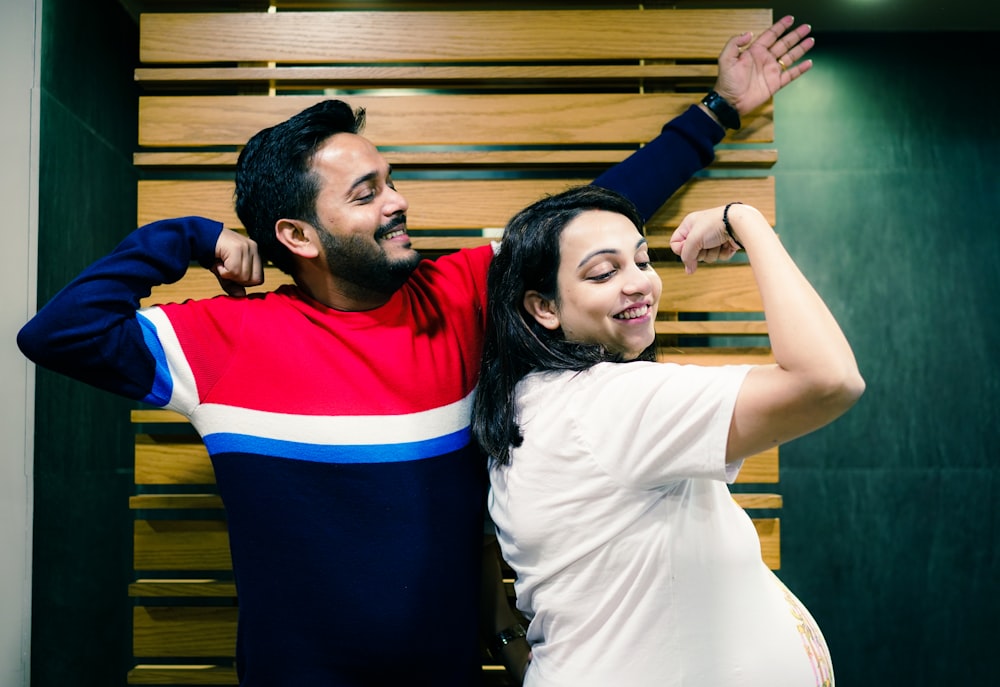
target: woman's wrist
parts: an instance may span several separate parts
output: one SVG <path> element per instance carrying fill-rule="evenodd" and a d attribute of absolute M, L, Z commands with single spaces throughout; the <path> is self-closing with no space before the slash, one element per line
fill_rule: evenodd
<path fill-rule="evenodd" d="M 756 207 L 735 201 L 725 206 L 723 211 L 725 230 L 727 235 L 735 245 L 744 250 L 756 232 L 765 228 L 771 229 L 771 225 L 760 211 Z"/>
<path fill-rule="evenodd" d="M 742 205 L 742 201 L 735 201 L 726 205 L 723 212 L 723 222 L 726 233 L 731 241 L 741 250 L 745 250 L 743 243 L 736 236 L 729 218 L 730 208 L 734 205 Z"/>

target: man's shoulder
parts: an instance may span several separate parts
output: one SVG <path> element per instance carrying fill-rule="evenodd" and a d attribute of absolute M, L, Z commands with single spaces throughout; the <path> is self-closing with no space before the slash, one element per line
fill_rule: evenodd
<path fill-rule="evenodd" d="M 437 257 L 423 259 L 418 265 L 415 275 L 427 275 L 437 273 L 455 274 L 484 273 L 491 261 L 495 251 L 490 243 L 484 245 L 459 249 Z"/>

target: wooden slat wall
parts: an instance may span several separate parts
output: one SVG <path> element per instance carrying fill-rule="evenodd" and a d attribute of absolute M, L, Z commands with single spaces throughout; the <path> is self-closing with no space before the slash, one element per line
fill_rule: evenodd
<path fill-rule="evenodd" d="M 408 223 L 416 246 L 430 256 L 492 240 L 513 213 L 543 195 L 589 180 L 655 136 L 666 121 L 685 110 L 715 81 L 717 54 L 728 37 L 744 30 L 759 32 L 771 24 L 770 9 L 642 9 L 636 2 L 553 2 L 538 10 L 533 2 L 487 3 L 385 2 L 376 13 L 365 3 L 328 0 L 218 0 L 207 13 L 194 0 L 151 0 L 140 21 L 139 138 L 134 162 L 139 170 L 137 225 L 172 216 L 201 214 L 242 229 L 233 209 L 233 172 L 238 152 L 250 135 L 330 96 L 368 109 L 366 136 L 376 143 L 393 166 L 396 185 L 409 201 Z M 169 411 L 136 409 L 132 416 L 136 427 L 134 517 L 133 645 L 136 664 L 127 677 L 130 684 L 236 685 L 232 663 L 237 605 L 223 512 L 206 450 L 185 419 Z M 773 110 L 770 102 L 744 118 L 744 129 L 726 138 L 709 170 L 681 189 L 649 222 L 648 231 L 665 289 L 658 330 L 662 361 L 713 364 L 772 361 L 759 297 L 746 264 L 716 265 L 687 276 L 668 251 L 668 236 L 688 212 L 734 200 L 752 203 L 775 223 L 775 185 L 767 170 L 775 163 Z M 735 493 L 735 500 L 754 514 L 765 561 L 774 569 L 780 566 L 780 521 L 770 511 L 781 508 L 777 449 L 749 458 L 737 481 L 753 493 Z M 178 283 L 157 288 L 143 305 L 220 294 L 213 276 L 195 268 Z M 504 685 L 502 670 L 484 664 L 486 684 Z M 269 267 L 264 290 L 288 281 L 288 277 Z"/>

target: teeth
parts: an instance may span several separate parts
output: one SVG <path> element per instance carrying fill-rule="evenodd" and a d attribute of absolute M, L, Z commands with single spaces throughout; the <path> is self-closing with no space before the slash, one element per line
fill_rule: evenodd
<path fill-rule="evenodd" d="M 646 316 L 650 306 L 645 305 L 627 310 L 615 316 L 618 319 L 628 320 Z"/>
<path fill-rule="evenodd" d="M 401 236 L 405 233 L 403 230 L 395 230 L 388 233 L 383 236 L 383 240 L 387 240 L 395 238 Z"/>

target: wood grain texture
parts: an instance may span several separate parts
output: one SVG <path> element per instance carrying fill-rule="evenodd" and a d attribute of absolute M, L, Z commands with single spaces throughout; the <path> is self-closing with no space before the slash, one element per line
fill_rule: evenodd
<path fill-rule="evenodd" d="M 231 569 L 231 558 L 229 552 L 226 524 L 223 520 L 136 520 L 134 524 L 134 539 L 133 566 L 135 570 L 152 571 L 215 571 Z"/>
<path fill-rule="evenodd" d="M 155 664 L 141 663 L 136 665 L 128 672 L 127 683 L 133 685 L 238 685 L 238 680 L 235 668 L 231 666 L 227 666 L 196 664 L 182 665 L 174 664 Z"/>
<path fill-rule="evenodd" d="M 390 151 L 394 170 L 404 170 L 412 168 L 450 168 L 455 169 L 560 167 L 597 165 L 608 166 L 618 163 L 633 152 L 634 148 L 575 150 L 571 149 L 470 150 L 454 149 L 400 149 Z M 232 151 L 193 152 L 140 152 L 133 154 L 133 163 L 138 167 L 167 169 L 176 167 L 221 169 L 230 170 L 235 168 L 239 152 Z M 777 162 L 777 150 L 763 148 L 719 149 L 709 169 L 768 169 Z"/>
<path fill-rule="evenodd" d="M 552 179 L 409 179 L 397 181 L 396 187 L 408 200 L 407 225 L 413 239 L 423 238 L 421 231 L 501 229 L 516 212 L 547 194 L 558 192 L 588 180 L 557 178 Z M 233 207 L 234 182 L 230 181 L 180 180 L 142 180 L 138 182 L 138 226 L 164 218 L 197 215 L 208 217 L 221 222 L 228 228 L 243 229 Z M 694 179 L 680 190 L 646 223 L 647 235 L 665 240 L 689 212 L 720 205 L 735 197 L 757 208 L 773 223 L 776 215 L 773 177 Z M 434 237 L 445 243 L 451 237 Z M 453 199 L 443 203 L 442 198 Z"/>
<path fill-rule="evenodd" d="M 204 444 L 197 435 L 167 435 L 137 434 L 135 440 L 135 483 L 143 485 L 181 484 L 192 485 L 215 483 L 214 472 Z"/>
<path fill-rule="evenodd" d="M 226 657 L 235 655 L 237 612 L 236 607 L 189 607 L 138 606 L 133 609 L 133 652 L 136 657 Z"/>
<path fill-rule="evenodd" d="M 700 96 L 683 93 L 522 93 L 451 95 L 354 95 L 342 97 L 353 107 L 363 107 L 369 113 L 364 135 L 379 146 L 456 145 L 554 145 L 563 146 L 640 144 L 655 138 L 666 121 L 690 107 Z M 190 96 L 144 96 L 139 99 L 139 146 L 181 147 L 243 145 L 255 132 L 278 123 L 331 96 L 292 95 Z M 773 105 L 769 103 L 744 117 L 744 127 L 729 136 L 729 140 L 750 143 L 773 143 Z"/>
<path fill-rule="evenodd" d="M 559 88 L 558 84 L 587 82 L 642 83 L 649 81 L 697 81 L 714 80 L 719 73 L 715 64 L 617 64 L 583 65 L 570 64 L 516 65 L 492 64 L 476 66 L 280 66 L 272 62 L 269 66 L 217 67 L 213 66 L 136 68 L 134 76 L 137 82 L 149 84 L 177 84 L 262 82 L 302 88 L 318 85 L 358 85 L 363 87 L 408 85 L 431 86 L 453 86 L 495 88 L 513 82 L 520 87 L 538 87 L 544 85 Z"/>
<path fill-rule="evenodd" d="M 729 37 L 746 30 L 762 31 L 771 24 L 771 10 L 607 10 L 356 12 L 198 13 L 142 14 L 140 21 L 140 58 L 143 63 L 279 62 L 284 63 L 466 62 L 564 60 L 682 59 L 714 60 Z M 386 40 L 386 36 L 405 36 L 406 40 Z"/>
<path fill-rule="evenodd" d="M 663 284 L 660 306 L 660 312 L 690 312 L 736 313 L 741 314 L 762 312 L 763 305 L 750 264 L 720 263 L 700 266 L 693 274 L 686 274 L 681 263 L 657 264 L 656 270 Z"/>
<path fill-rule="evenodd" d="M 230 581 L 222 581 L 211 579 L 138 579 L 129 586 L 129 597 L 162 597 L 167 598 L 182 597 L 203 597 L 236 598 L 236 592 L 235 583 Z"/>

